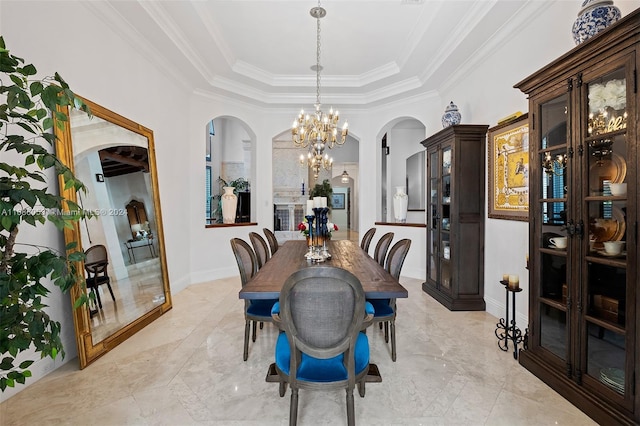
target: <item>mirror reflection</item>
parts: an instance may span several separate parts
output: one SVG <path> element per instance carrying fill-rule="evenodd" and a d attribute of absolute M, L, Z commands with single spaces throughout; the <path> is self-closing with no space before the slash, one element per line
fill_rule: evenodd
<path fill-rule="evenodd" d="M 68 240 L 77 240 L 86 254 L 84 269 L 88 290 L 94 294 L 86 313 L 76 313 L 80 363 L 83 367 L 170 308 L 171 304 L 163 249 L 162 230 L 154 162 L 152 132 L 87 100 L 93 114 L 93 118 L 74 110 L 70 112 L 69 137 L 63 142 L 62 149 L 68 149 L 72 155 L 75 174 L 87 187 L 87 192 L 78 194 L 77 201 L 81 208 L 94 214 L 92 218 L 80 221 L 76 235 L 66 235 Z"/>

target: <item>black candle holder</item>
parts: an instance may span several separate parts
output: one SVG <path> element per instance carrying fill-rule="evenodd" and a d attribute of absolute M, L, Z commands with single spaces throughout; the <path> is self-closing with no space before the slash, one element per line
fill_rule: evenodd
<path fill-rule="evenodd" d="M 326 241 L 328 237 L 328 232 L 327 225 L 328 219 L 327 215 L 329 210 L 327 207 L 320 207 L 318 208 L 313 208 L 315 224 L 315 228 L 311 224 L 309 229 L 314 228 L 314 235 L 312 239 L 315 253 L 312 259 L 315 261 L 320 262 L 332 258 L 326 247 Z"/>
<path fill-rule="evenodd" d="M 518 359 L 518 354 L 517 350 L 518 344 L 523 342 L 524 338 L 521 331 L 516 325 L 516 294 L 522 291 L 523 289 L 510 287 L 508 280 L 501 280 L 500 283 L 505 286 L 506 295 L 505 304 L 506 313 L 505 318 L 500 318 L 499 322 L 496 325 L 495 335 L 498 339 L 498 347 L 505 352 L 509 350 L 509 341 L 511 341 L 513 345 L 513 355 L 514 359 Z M 509 295 L 511 292 L 512 312 L 510 317 L 509 300 Z"/>
<path fill-rule="evenodd" d="M 309 251 L 305 256 L 307 259 L 311 259 L 313 255 L 313 249 L 314 245 L 313 240 L 314 233 L 313 230 L 313 225 L 315 217 L 314 215 L 306 215 L 305 217 L 307 221 L 309 234 L 308 236 L 309 242 L 308 247 L 309 245 Z"/>

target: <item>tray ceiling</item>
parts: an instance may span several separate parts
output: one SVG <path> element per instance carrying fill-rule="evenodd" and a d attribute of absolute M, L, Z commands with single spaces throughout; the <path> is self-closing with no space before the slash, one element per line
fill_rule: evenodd
<path fill-rule="evenodd" d="M 318 2 L 297 0 L 251 0 L 219 1 L 189 0 L 122 1 L 82 2 L 137 49 L 144 56 L 195 93 L 233 96 L 261 105 L 288 105 L 312 104 L 315 99 L 316 76 L 310 67 L 316 63 L 316 21 L 308 12 Z M 321 20 L 322 103 L 334 102 L 342 105 L 369 106 L 423 93 L 434 93 L 450 84 L 494 48 L 509 37 L 546 3 L 514 0 L 329 0 L 321 2 L 328 15 Z"/>

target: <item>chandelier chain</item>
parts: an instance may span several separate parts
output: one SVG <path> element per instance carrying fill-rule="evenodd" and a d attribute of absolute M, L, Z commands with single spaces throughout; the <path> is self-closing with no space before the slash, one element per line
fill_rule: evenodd
<path fill-rule="evenodd" d="M 316 65 L 316 107 L 319 108 L 321 104 L 320 103 L 320 98 L 321 66 L 321 32 L 320 15 L 317 18 L 317 42 Z"/>
<path fill-rule="evenodd" d="M 336 145 L 343 145 L 347 139 L 348 131 L 348 125 L 346 121 L 340 130 L 338 126 L 340 118 L 338 111 L 332 108 L 327 112 L 322 111 L 320 90 L 321 86 L 321 26 L 320 19 L 326 16 L 326 10 L 320 6 L 320 0 L 318 0 L 318 6 L 311 9 L 309 14 L 316 19 L 316 27 L 317 31 L 316 42 L 316 97 L 315 112 L 306 115 L 303 108 L 292 124 L 292 139 L 295 146 L 308 149 L 307 156 L 300 155 L 300 166 L 307 166 L 313 173 L 316 180 L 321 169 L 331 170 L 333 159 L 325 152 L 325 148 L 332 148 Z"/>

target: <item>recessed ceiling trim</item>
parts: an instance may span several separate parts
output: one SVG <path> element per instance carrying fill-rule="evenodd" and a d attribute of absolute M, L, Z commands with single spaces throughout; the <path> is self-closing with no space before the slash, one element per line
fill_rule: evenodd
<path fill-rule="evenodd" d="M 236 61 L 232 68 L 233 72 L 264 84 L 276 87 L 316 87 L 316 75 L 293 75 L 285 76 L 275 75 L 264 70 L 242 61 Z M 327 75 L 323 74 L 322 81 L 331 86 L 340 87 L 363 87 L 389 77 L 399 74 L 400 68 L 396 62 L 391 62 L 360 75 L 343 76 Z"/>
<path fill-rule="evenodd" d="M 198 72 L 207 80 L 214 76 L 209 70 L 205 63 L 200 59 L 200 54 L 193 49 L 183 31 L 181 31 L 175 22 L 163 7 L 158 3 L 154 2 L 142 1 L 140 5 L 165 33 L 175 45 L 179 48 L 182 53 Z"/>
<path fill-rule="evenodd" d="M 442 85 L 441 90 L 445 91 L 453 87 L 467 75 L 473 69 L 483 62 L 489 60 L 491 52 L 495 50 L 513 35 L 514 35 L 541 13 L 549 7 L 543 2 L 525 2 L 521 8 L 514 14 L 500 27 L 496 31 L 493 36 L 484 43 L 480 48 L 475 51 L 473 55 L 469 55 L 467 60 L 458 67 Z"/>
<path fill-rule="evenodd" d="M 437 18 L 438 14 L 441 9 L 444 2 L 432 2 L 431 7 L 423 9 L 421 14 L 409 36 L 399 53 L 397 62 L 399 68 L 402 68 L 408 61 L 417 47 L 422 41 L 426 33 L 433 21 Z"/>
<path fill-rule="evenodd" d="M 169 80 L 173 81 L 181 87 L 189 91 L 194 88 L 187 83 L 182 72 L 172 64 L 166 64 L 166 61 L 160 51 L 144 38 L 135 27 L 129 24 L 127 19 L 118 12 L 112 5 L 107 2 L 98 2 L 87 1 L 79 3 L 83 6 L 115 32 L 124 42 L 128 44 L 143 57 L 147 59 L 151 64 L 155 64 L 160 73 L 165 74 Z M 165 64 L 160 67 L 159 64 Z"/>
<path fill-rule="evenodd" d="M 198 15 L 207 31 L 217 46 L 221 53 L 224 60 L 231 70 L 236 62 L 235 56 L 227 43 L 221 33 L 217 30 L 218 28 L 210 14 L 208 9 L 205 7 L 206 1 L 202 1 L 198 2 L 189 2 L 198 13 Z"/>

